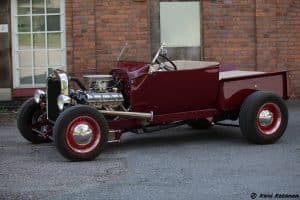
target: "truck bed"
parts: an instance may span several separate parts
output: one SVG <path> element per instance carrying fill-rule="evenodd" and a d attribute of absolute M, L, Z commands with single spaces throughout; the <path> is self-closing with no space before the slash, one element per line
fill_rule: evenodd
<path fill-rule="evenodd" d="M 288 99 L 290 95 L 288 79 L 288 71 L 274 72 L 267 72 L 249 71 L 245 71 L 233 70 L 231 71 L 219 72 L 219 88 L 218 101 L 219 109 L 224 110 L 230 110 L 239 109 L 242 103 L 247 96 L 256 91 L 260 91 L 271 92 L 276 94 L 284 99 Z"/>

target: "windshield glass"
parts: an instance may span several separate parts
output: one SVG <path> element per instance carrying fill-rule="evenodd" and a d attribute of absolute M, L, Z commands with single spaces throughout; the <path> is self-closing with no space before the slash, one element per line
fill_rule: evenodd
<path fill-rule="evenodd" d="M 151 62 L 149 57 L 143 54 L 139 53 L 140 49 L 138 48 L 136 44 L 128 43 L 130 42 L 126 42 L 121 46 L 120 47 L 118 51 L 117 50 L 116 59 L 118 61 L 129 61 L 142 62 L 149 63 Z"/>

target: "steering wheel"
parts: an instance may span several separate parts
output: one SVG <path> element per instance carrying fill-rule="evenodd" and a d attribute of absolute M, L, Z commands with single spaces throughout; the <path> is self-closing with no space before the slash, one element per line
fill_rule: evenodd
<path fill-rule="evenodd" d="M 159 69 L 163 69 L 167 71 L 177 71 L 177 67 L 174 62 L 173 62 L 167 57 L 165 55 L 159 54 L 157 59 L 155 61 L 158 65 L 159 63 Z M 172 65 L 170 66 L 165 64 L 164 61 L 170 62 L 169 63 Z M 162 59 L 163 61 L 159 60 Z"/>

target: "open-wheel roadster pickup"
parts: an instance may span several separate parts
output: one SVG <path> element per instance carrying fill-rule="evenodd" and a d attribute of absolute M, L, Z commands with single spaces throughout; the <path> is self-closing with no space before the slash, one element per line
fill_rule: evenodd
<path fill-rule="evenodd" d="M 106 143 L 120 140 L 122 133 L 129 131 L 137 133 L 147 133 L 186 124 L 195 129 L 206 129 L 225 119 L 235 120 L 239 119 L 239 126 L 244 136 L 251 142 L 261 144 L 268 144 L 277 141 L 284 133 L 288 123 L 288 111 L 284 101 L 289 99 L 289 73 L 286 71 L 266 73 L 266 72 L 230 70 L 225 70 L 216 62 L 193 61 L 181 60 L 171 61 L 166 55 L 162 45 L 150 63 L 119 61 L 116 68 L 106 75 L 84 75 L 82 80 L 70 76 L 62 70 L 56 70 L 47 78 L 47 91 L 37 90 L 32 98 L 28 99 L 19 110 L 17 124 L 20 132 L 24 138 L 35 144 L 54 141 L 58 150 L 63 156 L 72 161 L 91 160 L 98 156 Z M 71 85 L 78 90 L 70 89 Z"/>

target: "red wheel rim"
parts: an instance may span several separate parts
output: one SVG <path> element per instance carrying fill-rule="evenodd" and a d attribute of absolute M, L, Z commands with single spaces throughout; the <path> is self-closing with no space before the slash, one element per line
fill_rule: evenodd
<path fill-rule="evenodd" d="M 276 132 L 279 128 L 281 124 L 282 119 L 281 114 L 280 108 L 275 104 L 273 103 L 264 103 L 260 108 L 257 115 L 257 126 L 261 133 L 265 134 L 266 135 L 270 135 Z"/>
<path fill-rule="evenodd" d="M 88 116 L 80 116 L 72 120 L 67 129 L 66 133 L 66 137 L 67 145 L 74 151 L 81 154 L 88 153 L 94 150 L 100 142 L 101 138 L 101 130 L 97 122 L 92 118 Z"/>

